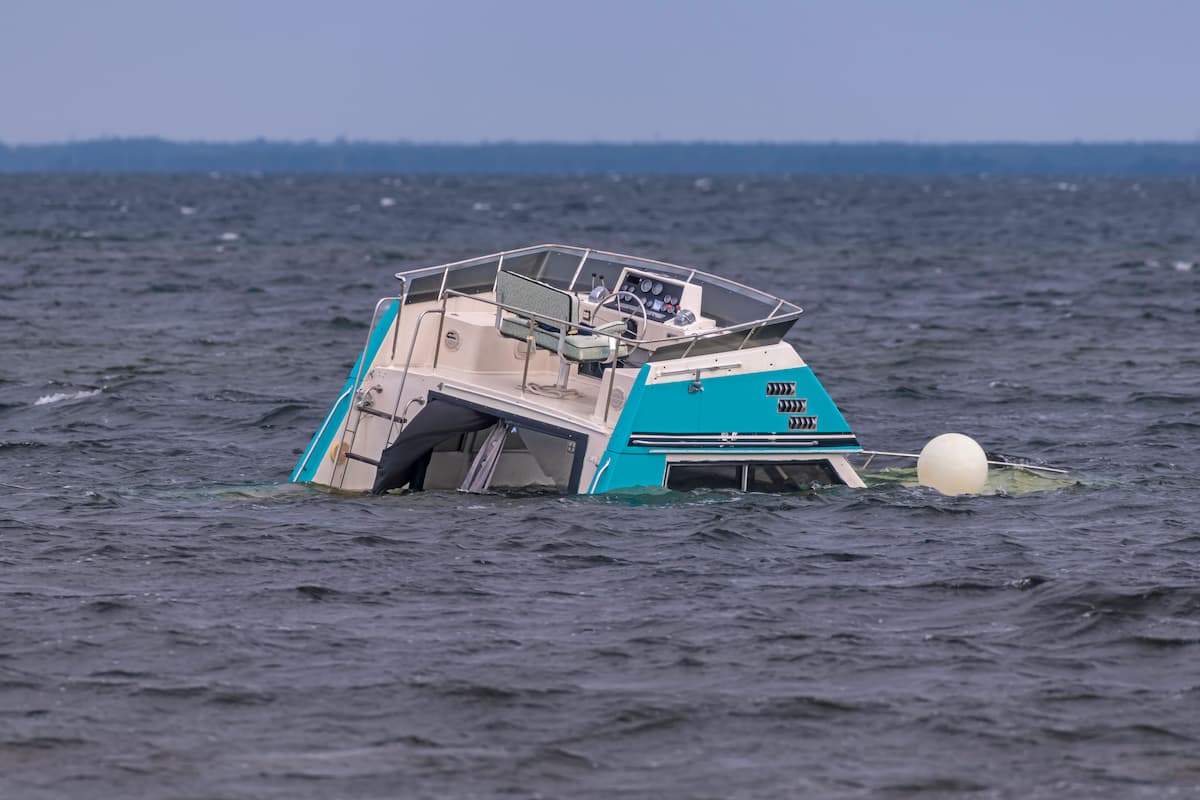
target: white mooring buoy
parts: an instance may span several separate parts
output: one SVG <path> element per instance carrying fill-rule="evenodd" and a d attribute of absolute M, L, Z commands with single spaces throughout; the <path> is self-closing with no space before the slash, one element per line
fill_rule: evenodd
<path fill-rule="evenodd" d="M 982 447 L 972 438 L 960 433 L 947 433 L 938 436 L 928 442 L 918 455 L 917 470 L 918 480 L 921 485 L 933 488 L 945 495 L 978 493 L 986 483 L 988 471 L 988 460 Z"/>

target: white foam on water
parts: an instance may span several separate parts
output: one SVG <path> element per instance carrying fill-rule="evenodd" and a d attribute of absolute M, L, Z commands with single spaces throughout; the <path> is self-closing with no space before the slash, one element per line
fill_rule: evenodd
<path fill-rule="evenodd" d="M 486 202 L 475 202 L 473 205 L 473 210 L 478 212 L 487 211 L 491 211 L 491 204 Z"/>
<path fill-rule="evenodd" d="M 396 200 L 391 197 L 386 196 L 379 199 L 379 205 L 385 208 L 392 207 L 396 205 Z"/>
<path fill-rule="evenodd" d="M 100 394 L 101 389 L 83 390 L 72 393 L 56 393 L 38 398 L 32 405 L 36 406 L 46 405 L 66 401 L 86 399 Z"/>
<path fill-rule="evenodd" d="M 190 216 L 195 214 L 197 210 L 195 207 L 185 205 L 179 208 L 179 213 L 184 216 Z"/>
<path fill-rule="evenodd" d="M 239 240 L 240 236 L 237 232 L 225 232 L 220 235 L 219 240 L 227 242 L 231 242 Z"/>
<path fill-rule="evenodd" d="M 1173 266 L 1174 270 L 1180 272 L 1191 272 L 1195 265 L 1195 262 L 1179 261 L 1174 261 Z"/>

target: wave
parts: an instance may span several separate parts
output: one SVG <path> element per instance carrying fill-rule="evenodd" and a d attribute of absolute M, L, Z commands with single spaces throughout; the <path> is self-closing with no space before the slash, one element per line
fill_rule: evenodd
<path fill-rule="evenodd" d="M 93 397 L 101 393 L 102 389 L 96 389 L 92 390 L 82 390 L 71 393 L 65 392 L 56 393 L 39 397 L 33 404 L 35 406 L 40 406 L 70 401 L 81 400 Z"/>

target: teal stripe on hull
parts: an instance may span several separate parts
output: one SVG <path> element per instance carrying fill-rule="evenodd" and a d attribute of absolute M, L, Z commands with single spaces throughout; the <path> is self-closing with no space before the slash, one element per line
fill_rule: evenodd
<path fill-rule="evenodd" d="M 398 301 L 392 301 L 381 315 L 368 341 L 367 346 L 353 366 L 339 395 L 340 399 L 330 409 L 289 479 L 292 482 L 306 482 L 312 480 L 320 464 L 320 460 L 329 449 L 334 439 L 340 433 L 353 399 L 356 375 L 360 383 L 362 376 L 373 362 L 395 319 L 399 305 Z"/>
<path fill-rule="evenodd" d="M 792 413 L 779 413 L 779 397 L 766 395 L 767 382 L 796 382 L 795 398 L 808 400 L 804 416 L 816 417 L 815 437 L 852 433 L 842 414 L 808 366 L 719 377 L 701 377 L 702 391 L 690 392 L 688 380 L 647 385 L 650 365 L 644 365 L 636 379 L 601 462 L 608 465 L 591 490 L 596 493 L 622 488 L 662 485 L 666 467 L 666 454 L 650 452 L 654 448 L 628 444 L 633 434 L 677 434 L 772 433 L 797 435 L 787 427 Z M 759 455 L 791 456 L 817 452 L 855 452 L 861 448 L 856 443 L 841 446 L 805 449 L 758 447 L 685 448 L 690 452 L 724 458 L 736 455 Z"/>

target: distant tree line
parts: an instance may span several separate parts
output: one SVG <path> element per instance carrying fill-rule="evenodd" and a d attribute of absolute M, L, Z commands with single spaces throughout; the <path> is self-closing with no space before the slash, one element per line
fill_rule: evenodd
<path fill-rule="evenodd" d="M 194 172 L 472 174 L 706 174 L 935 175 L 991 174 L 996 175 L 1160 176 L 1200 175 L 1200 142 L 1094 143 L 973 143 L 951 144 L 873 143 L 524 143 L 440 144 L 355 142 L 278 142 L 262 140 L 220 143 L 166 141 L 158 138 L 115 138 L 66 143 L 0 146 L 0 172 L 78 172 L 183 173 Z"/>

